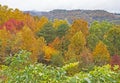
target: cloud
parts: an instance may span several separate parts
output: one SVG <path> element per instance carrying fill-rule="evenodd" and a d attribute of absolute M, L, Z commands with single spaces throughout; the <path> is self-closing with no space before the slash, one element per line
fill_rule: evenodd
<path fill-rule="evenodd" d="M 56 9 L 93 9 L 91 10 L 95 9 L 99 9 L 106 10 L 113 12 L 119 12 L 120 6 L 119 7 L 120 0 L 98 0 L 100 1 L 96 0 L 23 0 L 25 1 L 19 0 L 0 0 L 0 3 L 3 5 L 8 5 L 10 7 L 14 8 L 18 8 L 22 10 L 33 10 L 46 11 Z"/>

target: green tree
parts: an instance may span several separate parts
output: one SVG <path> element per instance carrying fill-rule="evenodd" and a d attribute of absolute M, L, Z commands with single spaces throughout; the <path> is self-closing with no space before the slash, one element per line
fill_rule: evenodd
<path fill-rule="evenodd" d="M 68 24 L 62 24 L 59 26 L 58 27 L 56 31 L 56 35 L 60 38 L 62 38 L 64 35 L 65 37 L 65 35 L 69 28 Z"/>
<path fill-rule="evenodd" d="M 54 28 L 53 27 L 51 22 L 49 22 L 45 24 L 41 30 L 37 32 L 37 36 L 40 37 L 40 36 L 44 37 L 47 43 L 49 43 L 53 41 L 56 37 L 56 32 Z"/>
<path fill-rule="evenodd" d="M 108 48 L 108 50 L 109 50 L 111 55 L 120 55 L 120 26 L 112 28 L 111 28 L 105 36 L 105 40 L 104 40 Z"/>
<path fill-rule="evenodd" d="M 108 32 L 110 28 L 112 28 L 113 25 L 111 23 L 104 21 L 101 22 L 95 21 L 91 24 L 89 31 L 90 34 L 87 36 L 87 45 L 90 49 L 90 50 L 94 51 L 93 50 L 98 42 L 101 41 L 103 41 L 104 37 L 104 35 Z"/>
<path fill-rule="evenodd" d="M 99 42 L 100 39 L 96 36 L 98 35 L 92 34 L 90 34 L 88 35 L 86 41 L 87 39 L 87 43 L 88 49 L 89 47 L 91 51 L 92 50 L 93 52 L 93 50 L 98 42 Z"/>
<path fill-rule="evenodd" d="M 108 22 L 104 21 L 100 22 L 96 21 L 92 23 L 90 29 L 89 30 L 90 34 L 94 34 L 101 40 L 103 40 L 103 37 L 106 32 L 111 28 L 112 28 L 112 24 Z"/>

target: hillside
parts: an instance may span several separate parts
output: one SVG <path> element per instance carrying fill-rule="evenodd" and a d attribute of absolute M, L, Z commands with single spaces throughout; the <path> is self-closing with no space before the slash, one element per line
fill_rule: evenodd
<path fill-rule="evenodd" d="M 32 15 L 37 16 L 45 16 L 52 20 L 56 18 L 61 19 L 65 19 L 69 21 L 70 23 L 75 19 L 80 18 L 85 20 L 89 22 L 90 23 L 94 21 L 95 20 L 99 21 L 106 20 L 111 22 L 111 21 L 116 23 L 119 24 L 120 22 L 120 14 L 111 13 L 103 10 L 63 10 L 58 9 L 54 10 L 47 12 L 32 11 L 26 11 L 24 12 L 28 12 Z"/>
<path fill-rule="evenodd" d="M 120 83 L 120 26 L 107 21 L 120 22 L 120 14 L 115 14 L 109 13 L 105 11 L 99 10 L 90 11 L 90 10 L 62 10 L 56 10 L 48 12 L 36 12 L 24 13 L 18 9 L 13 9 L 6 6 L 0 6 L 0 83 Z M 77 17 L 85 19 L 92 23 L 90 24 L 86 21 L 81 19 L 77 19 Z M 58 20 L 61 19 L 67 19 L 73 23 L 69 23 L 65 20 Z M 92 22 L 94 20 L 109 20 L 100 22 L 96 21 Z M 32 16 L 36 14 L 38 16 Z M 46 17 L 40 17 L 42 16 L 48 16 Z M 73 18 L 75 20 L 72 22 Z M 51 21 L 51 19 L 55 21 Z"/>

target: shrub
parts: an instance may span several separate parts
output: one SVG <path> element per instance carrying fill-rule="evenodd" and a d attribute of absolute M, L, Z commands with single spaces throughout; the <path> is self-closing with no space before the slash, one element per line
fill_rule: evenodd
<path fill-rule="evenodd" d="M 120 67 L 120 56 L 116 55 L 115 55 L 111 57 L 111 59 L 110 63 L 113 68 L 114 66 L 115 65 L 119 65 Z"/>

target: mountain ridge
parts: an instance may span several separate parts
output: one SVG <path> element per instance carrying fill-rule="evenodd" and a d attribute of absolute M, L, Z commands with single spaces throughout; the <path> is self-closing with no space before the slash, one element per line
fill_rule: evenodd
<path fill-rule="evenodd" d="M 68 10 L 60 9 L 56 9 L 51 11 L 46 12 L 42 11 L 43 12 L 39 11 L 33 11 L 35 10 L 30 11 L 25 11 L 23 12 L 28 13 L 29 12 L 31 15 L 36 16 L 40 16 L 38 17 L 44 16 L 48 17 L 50 20 L 57 19 L 55 18 L 60 19 L 65 19 L 69 21 L 70 23 L 75 19 L 79 19 L 77 18 L 82 19 L 83 19 L 89 22 L 90 23 L 96 20 L 97 21 L 103 21 L 104 20 L 119 24 L 120 22 L 120 13 L 111 13 L 107 11 L 103 10 L 83 10 L 79 9 L 75 10 Z"/>

